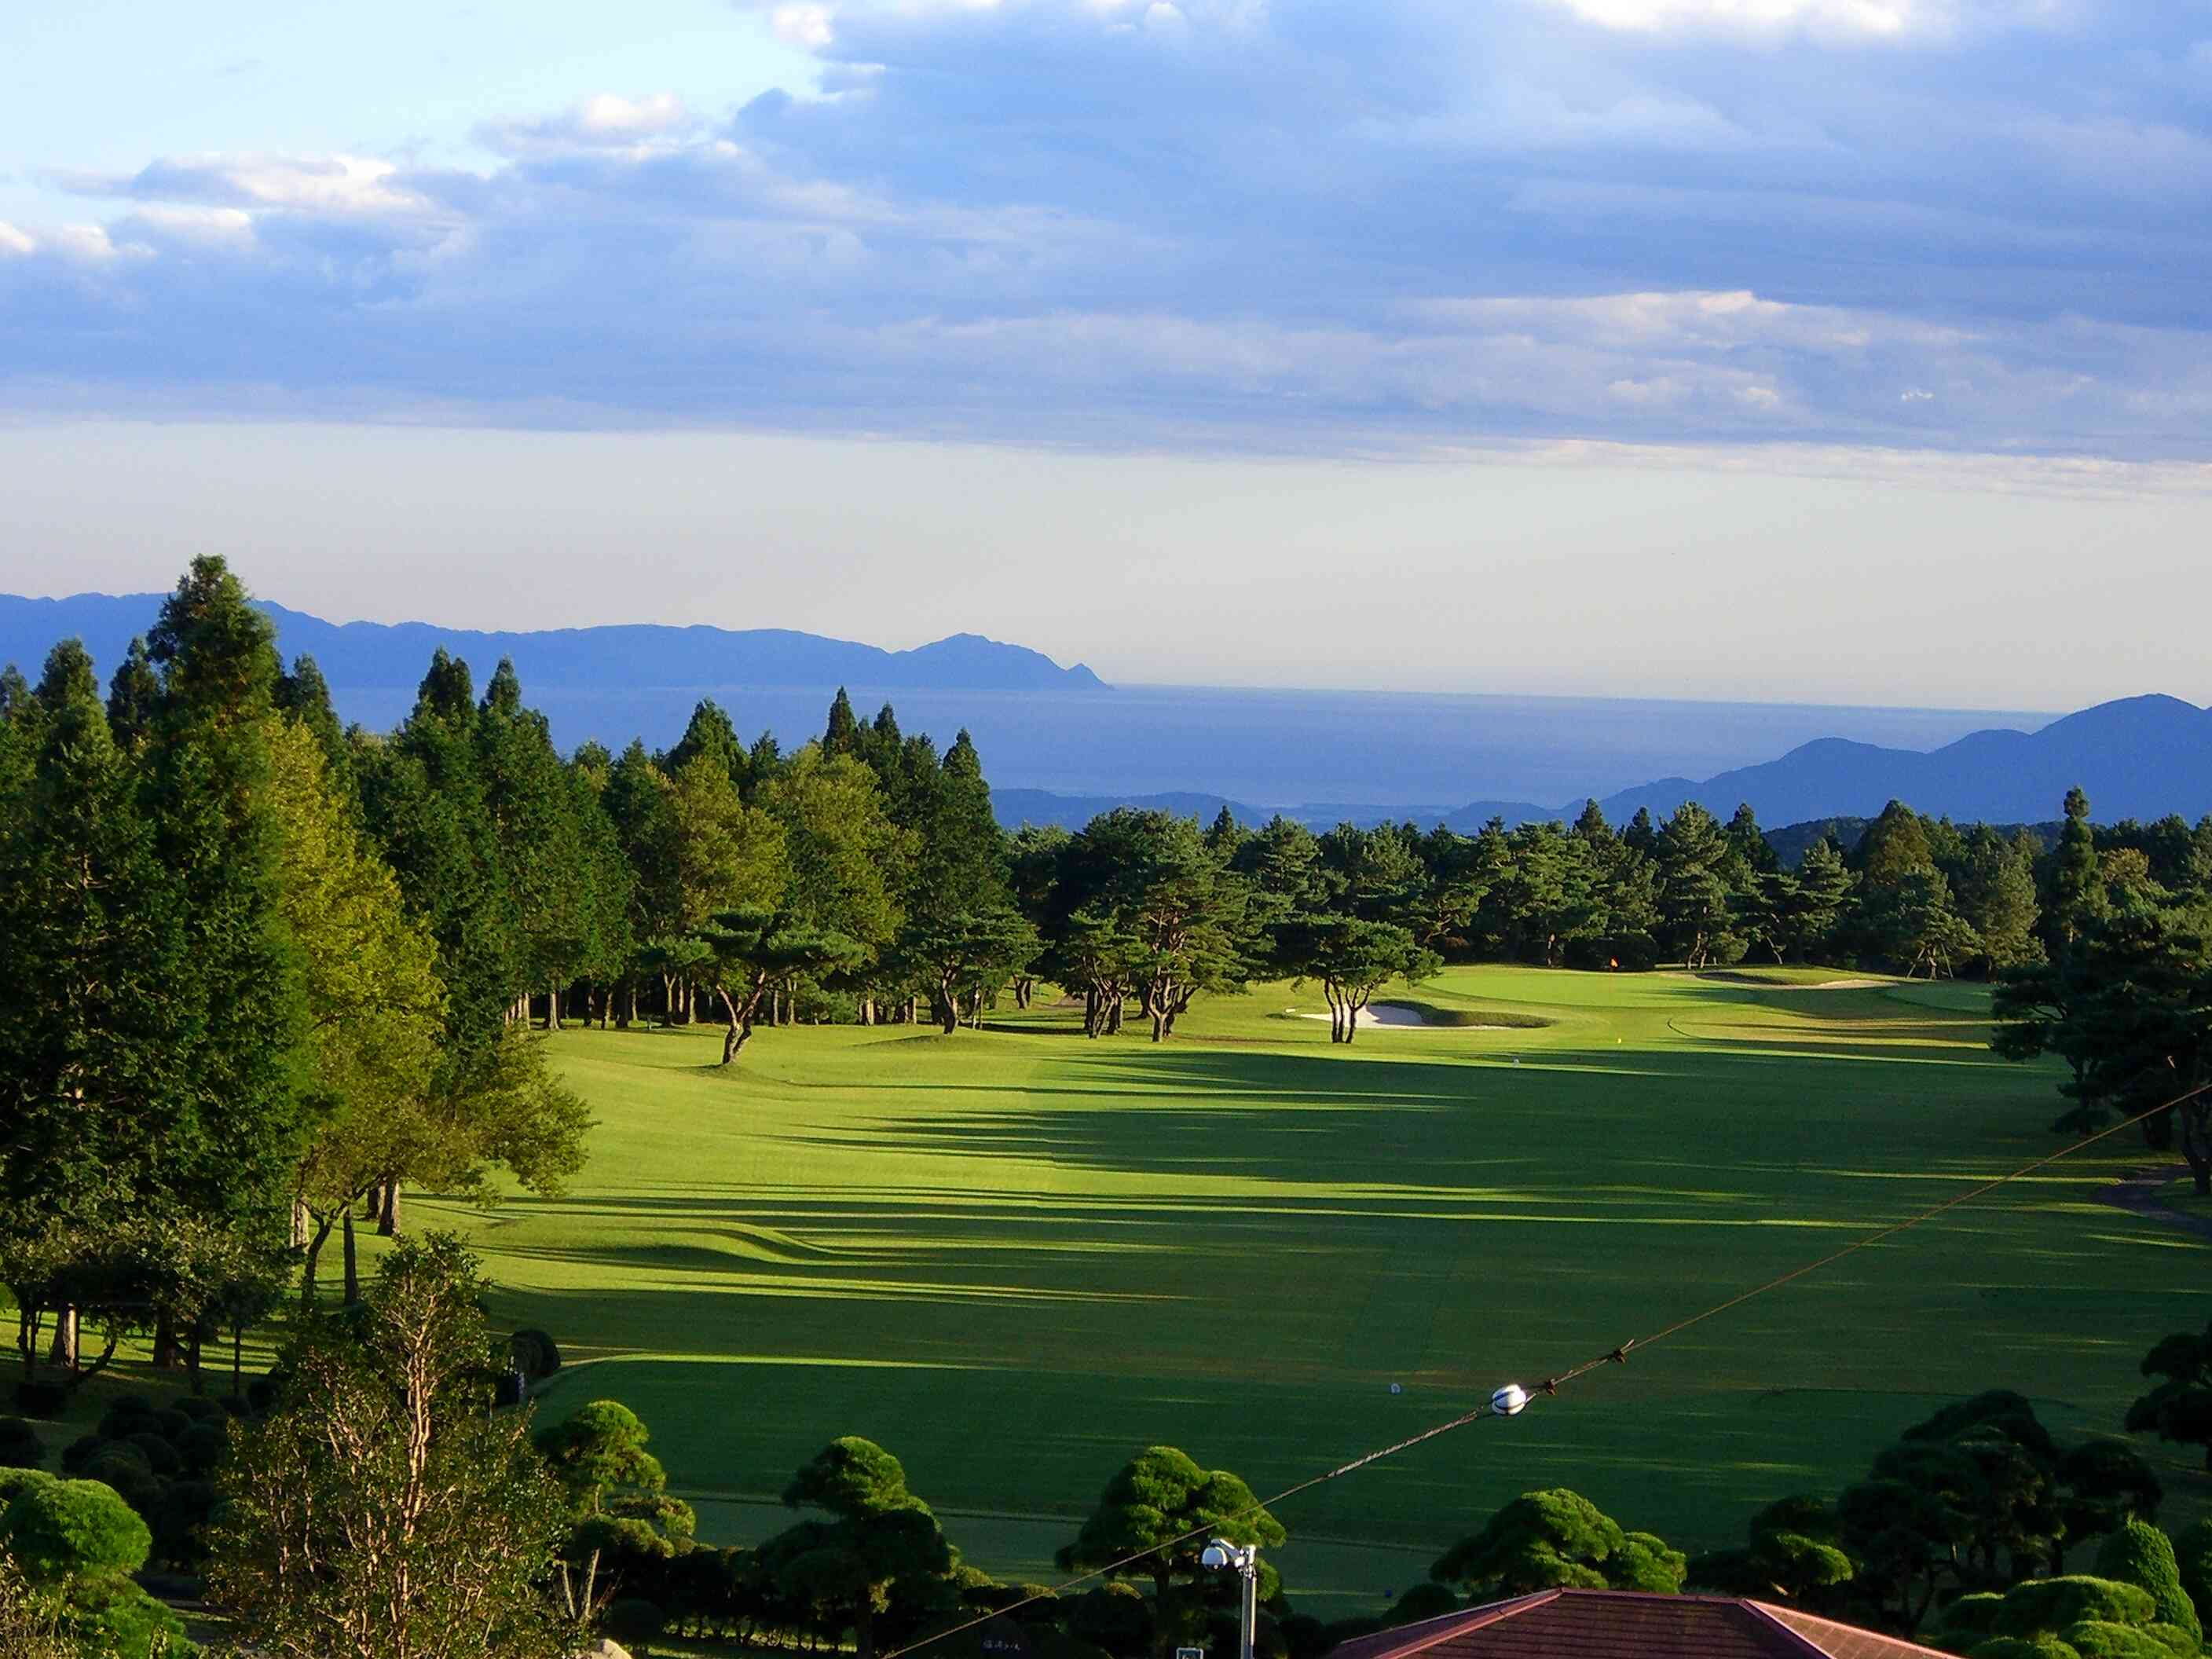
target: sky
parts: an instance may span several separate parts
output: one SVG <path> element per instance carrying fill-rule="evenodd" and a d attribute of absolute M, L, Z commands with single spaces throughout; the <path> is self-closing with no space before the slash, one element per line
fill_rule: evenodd
<path fill-rule="evenodd" d="M 899 646 L 963 629 L 1012 638 L 1122 679 L 2055 708 L 2150 689 L 2203 700 L 2194 618 L 2212 607 L 2212 0 L 681 0 L 333 7 L 216 0 L 185 11 L 83 0 L 0 26 L 0 586 L 33 593 L 166 586 L 191 551 L 229 551 L 259 592 L 325 615 L 520 627 L 636 619 L 807 628 Z"/>

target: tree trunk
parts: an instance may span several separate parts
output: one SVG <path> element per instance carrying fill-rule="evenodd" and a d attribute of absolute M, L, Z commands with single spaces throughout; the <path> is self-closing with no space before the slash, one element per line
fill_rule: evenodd
<path fill-rule="evenodd" d="M 1121 993 L 1117 992 L 1111 995 L 1108 1002 L 1105 1036 L 1116 1036 L 1121 1034 L 1124 1014 L 1124 998 Z"/>
<path fill-rule="evenodd" d="M 204 1382 L 201 1366 L 203 1336 L 199 1321 L 196 1320 L 191 1331 L 185 1348 L 185 1361 L 190 1383 L 190 1391 L 195 1397 L 204 1395 Z"/>
<path fill-rule="evenodd" d="M 242 1320 L 234 1316 L 231 1326 L 233 1340 L 233 1373 L 231 1395 L 234 1399 L 242 1397 Z"/>
<path fill-rule="evenodd" d="M 562 1012 L 561 1008 L 562 988 L 557 977 L 549 980 L 549 996 L 546 1028 L 550 1032 L 562 1030 Z"/>
<path fill-rule="evenodd" d="M 173 1316 L 164 1312 L 157 1315 L 152 1344 L 151 1364 L 157 1370 L 174 1370 L 179 1364 L 180 1354 L 179 1343 Z"/>
<path fill-rule="evenodd" d="M 359 1299 L 359 1281 L 357 1246 L 351 1204 L 345 1206 L 342 1224 L 343 1256 L 343 1304 L 347 1306 L 354 1305 Z"/>
<path fill-rule="evenodd" d="M 303 1263 L 301 1286 L 301 1306 L 303 1311 L 312 1311 L 315 1305 L 319 1253 L 335 1224 L 332 1218 L 319 1218 L 316 1230 L 307 1243 Z"/>
<path fill-rule="evenodd" d="M 49 1355 L 49 1363 L 73 1372 L 78 1369 L 79 1312 L 74 1306 L 64 1305 L 58 1310 L 53 1339 Z"/>
<path fill-rule="evenodd" d="M 395 1178 L 386 1182 L 382 1189 L 382 1200 L 378 1216 L 378 1234 L 382 1237 L 392 1237 L 398 1232 L 400 1222 L 400 1182 Z"/>

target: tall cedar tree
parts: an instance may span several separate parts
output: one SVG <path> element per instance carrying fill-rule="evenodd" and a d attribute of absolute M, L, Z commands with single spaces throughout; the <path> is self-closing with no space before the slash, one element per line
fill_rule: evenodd
<path fill-rule="evenodd" d="M 157 1201 L 165 1140 L 186 1102 L 190 1007 L 179 988 L 190 981 L 185 918 L 174 884 L 159 862 L 131 768 L 112 743 L 87 653 L 74 640 L 53 649 L 35 695 L 13 698 L 0 738 L 0 759 L 13 783 L 0 829 L 0 981 L 13 988 L 10 1018 L 0 1024 L 0 1269 L 15 1296 L 26 1372 L 36 1358 L 40 1320 L 47 1310 L 85 1298 L 87 1270 L 115 1256 L 115 1243 L 145 1219 L 140 1200 Z"/>
<path fill-rule="evenodd" d="M 173 1109 L 164 1111 L 157 1178 L 140 1201 L 166 1206 L 243 1238 L 280 1238 L 305 1124 L 301 1100 L 307 1065 L 307 1020 L 298 954 L 283 916 L 279 830 L 270 797 L 272 693 L 278 669 L 270 627 L 220 558 L 199 557 L 161 611 L 148 650 L 163 680 L 143 770 L 143 801 L 182 922 L 183 945 L 162 995 L 176 1008 Z"/>

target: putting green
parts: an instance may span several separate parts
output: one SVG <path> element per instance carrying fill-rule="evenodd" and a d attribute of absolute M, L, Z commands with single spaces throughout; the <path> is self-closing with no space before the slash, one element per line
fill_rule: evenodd
<path fill-rule="evenodd" d="M 765 1030 L 726 1072 L 713 1031 L 568 1032 L 550 1040 L 559 1068 L 599 1114 L 590 1166 L 566 1199 L 516 1198 L 493 1213 L 418 1200 L 409 1223 L 459 1225 L 483 1249 L 504 1320 L 552 1331 L 571 1363 L 544 1395 L 549 1412 L 611 1395 L 641 1413 L 678 1486 L 700 1498 L 710 1535 L 746 1540 L 787 1518 L 758 1503 L 830 1437 L 858 1432 L 886 1444 L 979 1565 L 1033 1577 L 1131 1452 L 1164 1441 L 1273 1490 L 1464 1410 L 1504 1381 L 1534 1382 L 2056 1146 L 2051 1073 L 1997 1062 L 1984 1048 L 1985 997 L 1972 987 L 1855 983 L 1827 970 L 1620 976 L 1483 967 L 1449 972 L 1417 994 L 1431 1007 L 1542 1018 L 1541 1029 L 1377 1030 L 1333 1048 L 1310 987 L 1200 1001 L 1170 1044 L 1082 1039 L 1073 1011 L 1045 1008 L 948 1037 L 909 1028 Z M 1483 1421 L 1285 1505 L 1287 1583 L 1324 1617 L 1368 1608 L 1413 1580 L 1434 1551 L 1524 1488 L 1571 1484 L 1619 1518 L 1692 1549 L 1734 1541 L 1758 1504 L 1791 1491 L 1834 1492 L 1903 1426 L 1948 1399 L 1994 1385 L 2028 1393 L 2061 1432 L 2117 1431 L 2142 1351 L 2164 1332 L 2200 1325 L 2203 1244 L 2094 1198 L 2142 1150 L 2126 1136 L 1597 1374 L 1513 1421 Z M 2194 1511 L 2203 1478 L 2170 1458 L 2171 1519 Z"/>

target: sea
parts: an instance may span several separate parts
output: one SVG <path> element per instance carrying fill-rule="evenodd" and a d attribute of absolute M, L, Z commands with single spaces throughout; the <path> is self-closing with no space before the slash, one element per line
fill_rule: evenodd
<path fill-rule="evenodd" d="M 848 690 L 864 720 L 888 701 L 905 732 L 927 732 L 943 745 L 967 729 L 994 785 L 1088 796 L 1201 791 L 1265 808 L 1323 805 L 1440 813 L 1480 800 L 1556 806 L 1672 776 L 1695 779 L 1776 758 L 1800 744 L 1828 736 L 1923 751 L 1991 726 L 2032 731 L 2057 717 L 2054 713 L 1635 699 L 1275 690 L 1138 684 L 1090 691 L 884 690 L 855 685 Z M 563 750 L 588 738 L 617 750 L 635 735 L 655 750 L 673 744 L 701 697 L 720 702 L 747 738 L 766 730 L 788 748 L 821 733 L 833 688 L 693 686 L 592 693 L 532 690 Z M 341 691 L 342 713 L 385 729 L 404 716 L 412 692 Z"/>

